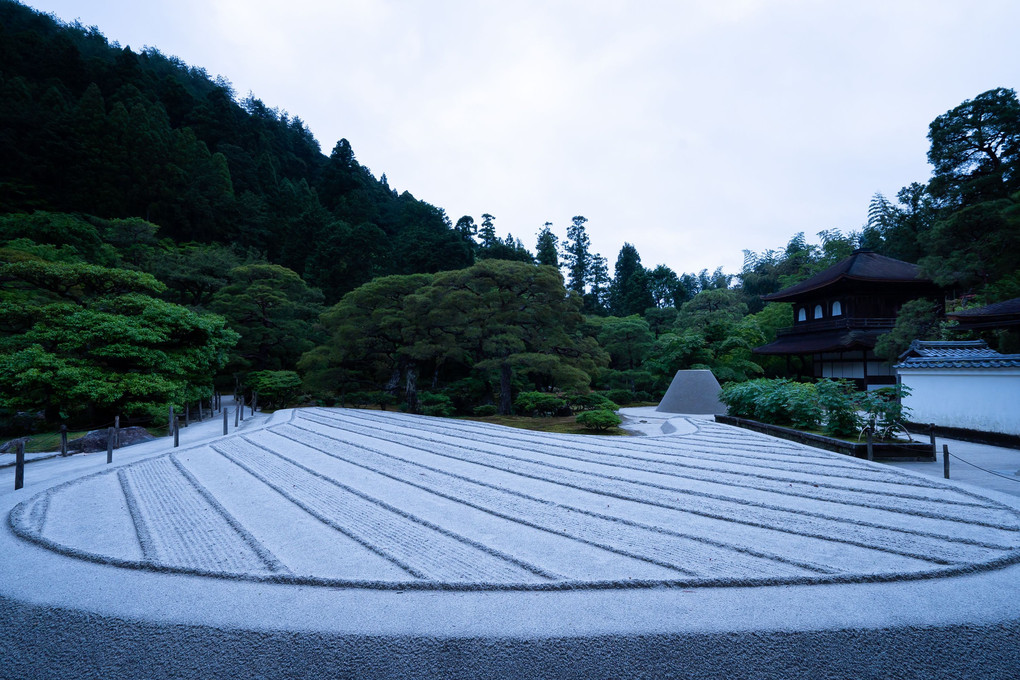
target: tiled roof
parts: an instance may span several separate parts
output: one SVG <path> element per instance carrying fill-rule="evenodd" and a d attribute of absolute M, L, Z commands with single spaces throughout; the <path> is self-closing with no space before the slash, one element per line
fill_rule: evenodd
<path fill-rule="evenodd" d="M 1020 298 L 1015 298 L 980 307 L 947 313 L 947 317 L 958 322 L 960 329 L 970 329 L 1011 328 L 1020 326 Z"/>
<path fill-rule="evenodd" d="M 783 301 L 792 299 L 802 294 L 822 288 L 842 279 L 848 279 L 858 281 L 889 282 L 932 283 L 928 280 L 920 277 L 917 265 L 886 257 L 870 251 L 855 251 L 850 257 L 824 270 L 804 281 L 772 294 L 763 296 L 762 299 L 769 301 Z"/>
<path fill-rule="evenodd" d="M 1016 354 L 1007 355 L 1001 354 L 989 348 L 984 340 L 970 341 L 923 341 L 915 340 L 909 349 L 900 356 L 901 362 L 894 367 L 900 369 L 937 368 L 1005 368 L 1020 367 L 1020 355 Z"/>
<path fill-rule="evenodd" d="M 996 358 L 973 358 L 955 359 L 933 358 L 911 358 L 893 367 L 899 369 L 942 368 L 965 368 L 969 369 L 980 368 L 1020 368 L 1020 354 L 1000 355 Z"/>
<path fill-rule="evenodd" d="M 1015 315 L 1020 315 L 1020 297 L 992 304 L 981 307 L 961 310 L 956 312 L 946 313 L 950 317 L 977 317 Z"/>
<path fill-rule="evenodd" d="M 1002 356 L 994 350 L 990 349 L 984 340 L 964 341 L 928 341 L 914 340 L 908 350 L 900 356 L 900 360 L 908 357 L 927 358 L 949 358 L 958 359 L 991 358 Z"/>

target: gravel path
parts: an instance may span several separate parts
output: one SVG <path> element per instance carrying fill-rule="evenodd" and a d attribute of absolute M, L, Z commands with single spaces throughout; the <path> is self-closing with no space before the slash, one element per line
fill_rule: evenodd
<path fill-rule="evenodd" d="M 0 541 L 0 624 L 35 621 L 0 651 L 0 678 L 25 665 L 42 632 L 70 625 L 119 640 L 109 664 L 148 639 L 174 629 L 183 641 L 202 631 L 226 651 L 216 662 L 225 668 L 263 658 L 292 632 L 332 639 L 331 651 L 301 661 L 324 673 L 341 649 L 364 651 L 367 639 L 400 639 L 436 669 L 459 667 L 466 677 L 484 677 L 515 655 L 477 653 L 478 664 L 445 665 L 482 641 L 511 650 L 523 639 L 547 645 L 557 639 L 581 657 L 590 639 L 609 649 L 648 639 L 647 657 L 673 659 L 673 669 L 713 668 L 709 643 L 742 654 L 782 654 L 808 642 L 818 647 L 810 669 L 822 663 L 860 664 L 862 652 L 843 648 L 849 639 L 905 639 L 924 629 L 958 647 L 960 630 L 977 630 L 976 658 L 992 678 L 1003 655 L 1015 660 L 1020 652 L 992 642 L 1016 630 L 1020 617 L 1020 513 L 1015 500 L 694 418 L 673 417 L 662 436 L 611 438 L 541 434 L 484 424 L 382 412 L 311 408 L 260 416 L 240 432 L 175 450 L 150 445 L 132 456 L 125 448 L 113 466 L 47 460 L 48 482 L 0 495 L 10 515 Z M 912 653 L 890 663 L 905 677 L 933 677 L 931 664 Z M 363 662 L 380 677 L 390 677 L 395 659 L 382 643 Z M 157 655 L 153 677 L 191 676 Z M 38 677 L 83 677 L 53 665 L 49 651 Z M 579 676 L 561 659 L 548 676 Z M 638 678 L 652 666 L 632 664 L 619 669 Z M 434 641 L 460 639 L 445 655 Z M 137 677 L 113 666 L 102 677 Z"/>

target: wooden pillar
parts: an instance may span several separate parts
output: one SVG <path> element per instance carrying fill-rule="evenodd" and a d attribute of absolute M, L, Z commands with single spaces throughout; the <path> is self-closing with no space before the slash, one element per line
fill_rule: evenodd
<path fill-rule="evenodd" d="M 25 442 L 22 440 L 17 443 L 16 454 L 15 482 L 15 490 L 23 489 L 24 483 L 25 449 Z"/>

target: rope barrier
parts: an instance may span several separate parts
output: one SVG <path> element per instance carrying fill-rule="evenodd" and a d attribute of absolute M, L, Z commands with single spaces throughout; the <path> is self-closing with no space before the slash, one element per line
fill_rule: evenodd
<path fill-rule="evenodd" d="M 1015 476 L 1011 477 L 986 469 L 961 458 L 955 454 L 949 453 L 950 456 L 962 462 L 990 474 L 1015 482 L 1020 482 L 1020 478 Z"/>

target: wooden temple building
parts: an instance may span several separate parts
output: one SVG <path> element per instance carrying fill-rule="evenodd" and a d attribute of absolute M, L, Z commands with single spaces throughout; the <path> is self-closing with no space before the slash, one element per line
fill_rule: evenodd
<path fill-rule="evenodd" d="M 846 259 L 804 281 L 773 294 L 762 296 L 764 301 L 793 303 L 794 326 L 779 331 L 775 341 L 753 350 L 756 354 L 801 357 L 806 374 L 817 378 L 851 379 L 862 389 L 893 385 L 897 379 L 891 363 L 880 359 L 873 352 L 878 337 L 892 329 L 901 306 L 908 301 L 922 297 L 942 302 L 942 292 L 932 281 L 920 277 L 918 266 L 869 251 L 859 249 Z"/>

